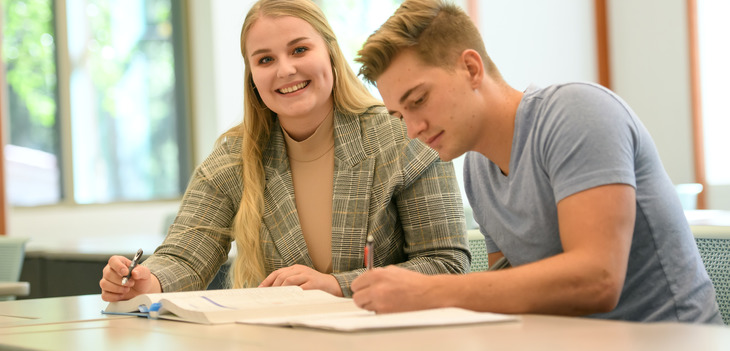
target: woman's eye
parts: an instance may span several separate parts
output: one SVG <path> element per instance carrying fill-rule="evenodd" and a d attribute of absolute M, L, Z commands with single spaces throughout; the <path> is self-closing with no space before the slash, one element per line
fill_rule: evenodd
<path fill-rule="evenodd" d="M 303 53 L 308 50 L 307 49 L 306 47 L 298 47 L 293 50 L 293 54 L 299 54 Z"/>
<path fill-rule="evenodd" d="M 272 61 L 273 59 L 270 57 L 264 57 L 258 60 L 259 65 L 260 64 L 266 64 Z"/>

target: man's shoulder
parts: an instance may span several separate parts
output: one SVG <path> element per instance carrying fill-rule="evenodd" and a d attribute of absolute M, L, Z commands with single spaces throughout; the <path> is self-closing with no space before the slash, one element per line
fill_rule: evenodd
<path fill-rule="evenodd" d="M 614 123 L 619 114 L 628 117 L 633 116 L 633 112 L 621 98 L 608 89 L 598 84 L 587 82 L 572 82 L 551 85 L 544 88 L 528 88 L 518 111 L 521 119 L 527 121 L 541 121 L 533 127 L 538 125 L 543 127 L 555 124 L 560 124 L 566 122 L 588 125 L 599 120 Z"/>
<path fill-rule="evenodd" d="M 566 83 L 555 84 L 544 87 L 530 86 L 525 93 L 525 98 L 540 99 L 550 101 L 562 101 L 563 99 L 574 100 L 580 100 L 593 97 L 610 97 L 614 95 L 610 90 L 598 84 L 589 82 L 570 82 Z"/>

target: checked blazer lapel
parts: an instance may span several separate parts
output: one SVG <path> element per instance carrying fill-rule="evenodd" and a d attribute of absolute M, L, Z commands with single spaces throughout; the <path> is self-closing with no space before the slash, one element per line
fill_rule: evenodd
<path fill-rule="evenodd" d="M 264 256 L 282 260 L 283 266 L 298 264 L 313 266 L 302 232 L 296 208 L 292 177 L 284 139 L 278 120 L 273 125 L 269 143 L 263 157 L 263 161 L 266 177 L 266 185 L 264 191 L 264 208 L 262 232 L 262 240 L 265 248 L 270 246 L 266 245 L 266 241 L 271 240 L 277 252 L 265 252 Z"/>
<path fill-rule="evenodd" d="M 336 112 L 334 120 L 335 134 L 335 149 L 332 215 L 332 262 L 333 272 L 347 271 L 363 267 L 363 251 L 352 248 L 364 248 L 368 229 L 369 209 L 375 162 L 374 158 L 367 158 L 365 151 L 360 123 L 358 116 Z"/>

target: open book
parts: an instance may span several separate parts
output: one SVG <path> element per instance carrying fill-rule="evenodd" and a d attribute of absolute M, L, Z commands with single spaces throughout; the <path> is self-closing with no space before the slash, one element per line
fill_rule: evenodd
<path fill-rule="evenodd" d="M 140 295 L 127 301 L 111 302 L 102 313 L 109 314 L 134 314 L 141 315 L 147 313 L 153 317 L 205 324 L 218 324 L 265 318 L 281 318 L 285 319 L 310 315 L 333 314 L 337 315 L 348 314 L 371 314 L 368 311 L 358 308 L 351 299 L 338 297 L 320 290 L 304 290 L 297 286 L 212 290 L 147 294 Z M 150 310 L 154 303 L 159 303 L 159 310 L 155 311 L 154 307 Z"/>
<path fill-rule="evenodd" d="M 476 312 L 458 308 L 443 308 L 401 313 L 377 314 L 357 307 L 351 299 L 334 296 L 321 290 L 304 290 L 297 286 L 191 291 L 140 295 L 127 301 L 111 302 L 102 313 L 109 314 L 129 314 L 205 324 L 234 323 L 304 327 L 344 331 L 451 325 L 518 321 L 519 317 L 494 313 Z"/>

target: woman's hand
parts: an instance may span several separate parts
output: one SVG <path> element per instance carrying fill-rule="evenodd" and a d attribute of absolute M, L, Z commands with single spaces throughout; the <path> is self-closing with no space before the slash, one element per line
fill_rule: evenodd
<path fill-rule="evenodd" d="M 298 264 L 292 266 L 279 269 L 271 273 L 258 287 L 285 286 L 299 286 L 304 289 L 319 289 L 327 292 L 333 295 L 342 297 L 343 295 L 340 287 L 335 277 L 329 274 L 321 273 L 309 267 Z"/>
<path fill-rule="evenodd" d="M 162 291 L 158 279 L 153 275 L 147 267 L 138 264 L 132 271 L 131 277 L 124 286 L 121 279 L 129 273 L 129 266 L 132 262 L 128 258 L 121 256 L 112 256 L 103 270 L 103 275 L 99 284 L 102 291 L 101 296 L 104 301 L 110 302 L 130 299 L 138 295 L 148 293 L 159 293 Z"/>

